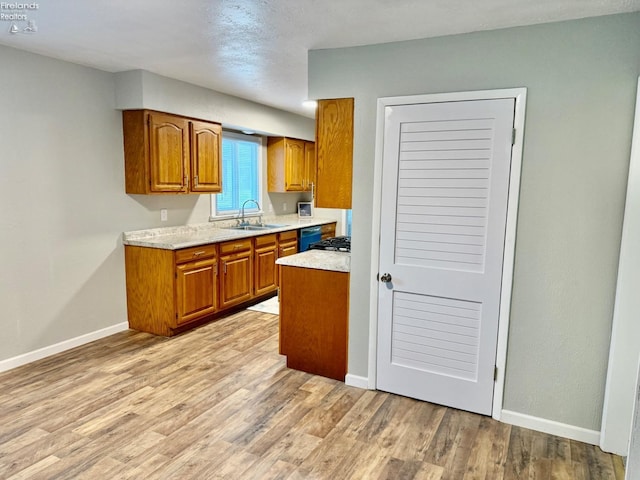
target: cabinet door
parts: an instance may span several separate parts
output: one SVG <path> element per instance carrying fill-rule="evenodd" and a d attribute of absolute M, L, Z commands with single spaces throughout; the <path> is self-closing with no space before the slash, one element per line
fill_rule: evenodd
<path fill-rule="evenodd" d="M 205 122 L 201 122 L 191 121 L 191 191 L 196 192 L 201 192 L 218 193 L 222 192 L 222 130 L 221 125 Z"/>
<path fill-rule="evenodd" d="M 353 145 L 353 120 L 354 98 L 342 98 L 344 99 L 319 100 L 316 115 L 316 147 L 317 169 L 316 190 L 315 203 L 316 207 L 330 208 L 351 209 L 352 191 Z"/>
<path fill-rule="evenodd" d="M 301 140 L 286 139 L 285 144 L 285 191 L 304 191 L 305 169 L 305 142 Z"/>
<path fill-rule="evenodd" d="M 188 188 L 188 176 L 189 148 L 188 121 L 183 118 L 152 112 L 148 116 L 149 128 L 150 156 L 150 192 L 186 192 Z"/>
<path fill-rule="evenodd" d="M 256 296 L 268 293 L 276 290 L 277 286 L 277 280 L 276 276 L 277 272 L 275 262 L 277 258 L 277 250 L 275 245 L 255 250 L 254 256 L 255 278 L 254 282 L 255 286 L 255 294 Z"/>
<path fill-rule="evenodd" d="M 305 142 L 305 191 L 311 191 L 312 187 L 316 182 L 316 157 L 315 142 Z"/>
<path fill-rule="evenodd" d="M 177 266 L 176 271 L 177 325 L 179 325 L 215 312 L 216 310 L 216 295 L 217 263 L 215 258 L 185 263 Z"/>
<path fill-rule="evenodd" d="M 243 302 L 251 299 L 253 279 L 252 274 L 252 251 L 248 251 L 220 257 L 222 271 L 220 281 L 220 308 L 223 309 Z"/>

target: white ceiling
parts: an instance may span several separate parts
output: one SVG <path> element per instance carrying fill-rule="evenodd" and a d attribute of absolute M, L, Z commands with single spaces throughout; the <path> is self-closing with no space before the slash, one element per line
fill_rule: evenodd
<path fill-rule="evenodd" d="M 10 22 L 0 21 L 0 43 L 112 72 L 142 69 L 308 116 L 314 115 L 300 105 L 307 95 L 307 50 L 381 43 L 627 12 L 640 10 L 640 0 L 146 0 L 45 0 L 38 3 L 38 10 L 23 12 L 34 20 L 38 29 L 36 34 L 9 34 Z M 6 3 L 23 2 L 28 0 L 12 0 Z M 27 22 L 17 22 L 22 29 Z"/>

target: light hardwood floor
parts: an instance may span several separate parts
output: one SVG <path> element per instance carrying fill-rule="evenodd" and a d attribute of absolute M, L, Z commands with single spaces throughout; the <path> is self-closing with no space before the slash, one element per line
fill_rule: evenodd
<path fill-rule="evenodd" d="M 278 316 L 246 311 L 170 339 L 130 331 L 118 334 L 0 375 L 0 479 L 309 479 L 427 479 L 431 480 L 502 479 L 537 479 L 623 480 L 622 458 L 605 454 L 596 447 L 503 424 L 488 418 L 381 392 L 356 389 L 333 380 L 287 369 L 278 353 Z"/>

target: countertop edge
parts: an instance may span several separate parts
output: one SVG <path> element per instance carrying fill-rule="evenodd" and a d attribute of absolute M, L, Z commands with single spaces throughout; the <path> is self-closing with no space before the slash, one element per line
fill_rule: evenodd
<path fill-rule="evenodd" d="M 346 273 L 350 273 L 350 253 L 344 252 L 329 251 L 323 250 L 310 250 L 277 259 L 276 264 L 287 267 L 292 267 L 339 272 Z"/>
<path fill-rule="evenodd" d="M 144 247 L 169 250 L 174 250 L 248 238 L 300 229 L 308 227 L 319 226 L 337 222 L 335 219 L 319 219 L 305 220 L 297 224 L 287 224 L 286 226 L 255 231 L 236 230 L 206 224 L 200 225 L 177 227 L 168 227 L 169 230 L 173 228 L 176 233 L 158 234 L 161 229 L 155 229 L 127 232 L 123 232 L 123 245 Z M 143 232 L 155 232 L 146 237 Z"/>

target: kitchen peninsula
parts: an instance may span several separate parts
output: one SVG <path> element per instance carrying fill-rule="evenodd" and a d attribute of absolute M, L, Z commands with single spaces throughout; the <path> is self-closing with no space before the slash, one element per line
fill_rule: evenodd
<path fill-rule="evenodd" d="M 347 369 L 350 253 L 334 251 L 312 250 L 279 259 L 276 263 L 280 266 L 280 353 L 287 356 L 287 367 L 344 381 Z"/>

